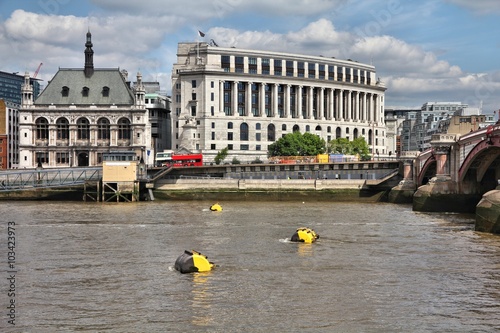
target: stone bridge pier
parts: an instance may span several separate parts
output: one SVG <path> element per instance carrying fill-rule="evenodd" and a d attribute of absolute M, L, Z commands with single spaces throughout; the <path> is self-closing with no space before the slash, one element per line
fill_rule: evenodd
<path fill-rule="evenodd" d="M 401 159 L 404 178 L 389 194 L 389 200 L 396 203 L 408 201 L 412 203 L 414 211 L 476 213 L 476 230 L 500 233 L 500 121 L 496 124 L 464 135 L 454 134 L 436 134 L 431 137 L 431 149 L 423 152 L 418 152 L 413 160 L 407 156 Z"/>

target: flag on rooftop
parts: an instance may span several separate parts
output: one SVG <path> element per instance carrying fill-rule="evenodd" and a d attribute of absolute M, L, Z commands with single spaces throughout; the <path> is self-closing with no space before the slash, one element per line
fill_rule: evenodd
<path fill-rule="evenodd" d="M 200 37 L 205 37 L 205 33 L 204 33 L 199 30 L 198 29 L 198 33 Z"/>

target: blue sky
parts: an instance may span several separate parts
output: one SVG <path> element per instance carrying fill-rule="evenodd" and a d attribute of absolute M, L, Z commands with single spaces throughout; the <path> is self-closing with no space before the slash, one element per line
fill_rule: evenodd
<path fill-rule="evenodd" d="M 32 0 L 20 1 L 0 0 L 0 46 L 2 53 L 0 70 L 10 72 L 29 72 L 33 74 L 39 63 L 44 62 L 38 76 L 45 84 L 61 68 L 83 68 L 85 33 L 91 29 L 95 53 L 94 61 L 95 67 L 118 67 L 129 72 L 129 78 L 133 80 L 137 71 L 141 72 L 146 80 L 158 80 L 164 90 L 170 93 L 171 85 L 170 79 L 178 42 L 198 40 L 198 29 L 206 33 L 205 41 L 215 40 L 220 46 L 256 49 L 326 56 L 375 64 L 378 77 L 387 85 L 385 107 L 418 108 L 426 102 L 441 101 L 456 101 L 466 103 L 473 107 L 483 106 L 483 114 L 500 109 L 500 1 L 496 0 L 276 0 L 183 0 L 130 0 Z"/>

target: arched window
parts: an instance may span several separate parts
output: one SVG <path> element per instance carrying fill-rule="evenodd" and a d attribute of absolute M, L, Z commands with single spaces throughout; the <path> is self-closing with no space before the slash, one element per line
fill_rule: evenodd
<path fill-rule="evenodd" d="M 77 139 L 79 139 L 86 140 L 90 138 L 90 125 L 88 119 L 84 118 L 79 118 L 77 121 Z"/>
<path fill-rule="evenodd" d="M 294 125 L 293 128 L 293 132 L 300 132 L 300 128 L 299 125 Z"/>
<path fill-rule="evenodd" d="M 256 123 L 256 130 L 261 130 L 261 124 L 260 123 Z"/>
<path fill-rule="evenodd" d="M 327 128 L 327 132 L 330 133 L 331 133 L 331 126 L 328 126 Z"/>
<path fill-rule="evenodd" d="M 110 123 L 108 119 L 104 118 L 100 118 L 97 123 L 97 127 L 98 127 L 97 133 L 98 139 L 110 139 Z"/>
<path fill-rule="evenodd" d="M 356 127 L 353 132 L 353 139 L 357 139 L 359 135 L 359 131 Z"/>
<path fill-rule="evenodd" d="M 121 118 L 118 122 L 118 139 L 123 139 L 121 140 L 130 139 L 131 135 L 131 130 L 130 121 L 126 118 Z"/>
<path fill-rule="evenodd" d="M 306 125 L 305 131 L 308 132 L 310 132 L 310 125 Z"/>
<path fill-rule="evenodd" d="M 233 129 L 233 123 L 232 122 L 228 122 L 227 127 L 229 129 Z"/>
<path fill-rule="evenodd" d="M 286 131 L 287 129 L 287 125 L 286 124 L 282 124 L 282 131 Z"/>
<path fill-rule="evenodd" d="M 341 138 L 341 129 L 342 128 L 338 127 L 336 129 L 336 139 Z"/>
<path fill-rule="evenodd" d="M 88 97 L 89 95 L 89 88 L 87 87 L 83 87 L 82 92 L 82 96 L 84 97 Z"/>
<path fill-rule="evenodd" d="M 249 127 L 247 123 L 242 123 L 240 126 L 240 141 L 248 141 L 249 139 Z"/>
<path fill-rule="evenodd" d="M 70 139 L 69 138 L 69 121 L 65 118 L 60 118 L 56 120 L 57 134 L 57 139 L 64 140 Z"/>
<path fill-rule="evenodd" d="M 275 128 L 274 124 L 269 124 L 267 128 L 268 136 L 268 141 L 274 142 L 275 140 Z"/>
<path fill-rule="evenodd" d="M 36 138 L 39 139 L 44 139 L 44 140 L 49 138 L 48 124 L 48 120 L 46 118 L 40 117 L 42 118 L 38 118 L 35 123 L 36 125 Z"/>
<path fill-rule="evenodd" d="M 317 125 L 315 129 L 317 131 L 321 131 L 322 129 L 320 125 Z"/>

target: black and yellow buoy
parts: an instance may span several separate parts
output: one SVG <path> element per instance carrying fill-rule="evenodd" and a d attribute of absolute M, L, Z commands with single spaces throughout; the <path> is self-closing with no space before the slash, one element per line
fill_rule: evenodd
<path fill-rule="evenodd" d="M 214 203 L 216 204 L 213 204 L 210 208 L 211 211 L 222 211 L 222 206 L 218 203 Z"/>
<path fill-rule="evenodd" d="M 294 234 L 292 235 L 291 240 L 293 242 L 297 242 L 312 243 L 316 241 L 319 237 L 319 236 L 313 229 L 307 228 L 301 227 L 303 228 L 298 228 Z"/>
<path fill-rule="evenodd" d="M 213 267 L 215 267 L 214 263 L 209 262 L 208 258 L 204 255 L 200 253 L 195 251 L 190 251 L 192 252 L 186 250 L 182 255 L 178 257 L 175 263 L 175 269 L 182 273 L 204 272 L 211 271 Z"/>

